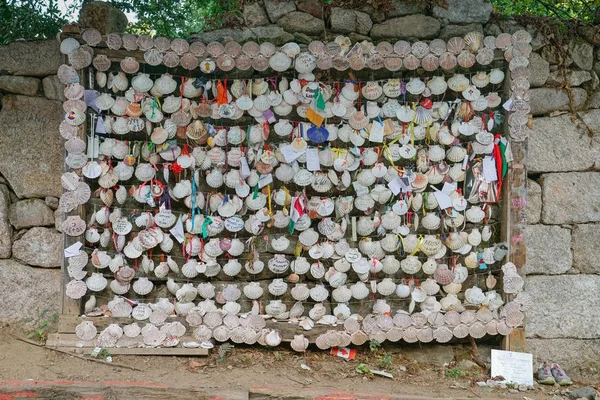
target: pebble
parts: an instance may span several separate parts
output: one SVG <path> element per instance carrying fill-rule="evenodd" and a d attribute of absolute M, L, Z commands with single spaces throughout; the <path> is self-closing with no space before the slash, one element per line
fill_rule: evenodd
<path fill-rule="evenodd" d="M 508 389 L 508 392 L 514 394 L 519 393 L 519 390 L 515 389 Z"/>

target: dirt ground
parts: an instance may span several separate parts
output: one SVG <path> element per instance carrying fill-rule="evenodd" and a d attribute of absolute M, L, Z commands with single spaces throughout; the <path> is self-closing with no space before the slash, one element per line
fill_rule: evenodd
<path fill-rule="evenodd" d="M 17 340 L 14 336 L 24 337 L 23 333 L 2 329 L 0 336 L 0 379 L 83 381 L 101 382 L 114 381 L 163 383 L 178 387 L 200 387 L 214 393 L 246 391 L 251 387 L 274 386 L 298 389 L 316 387 L 366 393 L 386 393 L 395 395 L 422 396 L 429 398 L 482 398 L 545 399 L 552 398 L 558 388 L 535 385 L 535 389 L 524 392 L 511 393 L 508 389 L 479 388 L 475 382 L 488 378 L 484 369 L 459 367 L 453 364 L 443 366 L 444 358 L 451 358 L 449 353 L 439 353 L 429 362 L 417 356 L 419 348 L 406 350 L 399 346 L 386 345 L 382 348 L 372 350 L 367 346 L 359 347 L 355 361 L 347 361 L 315 348 L 301 355 L 285 348 L 270 349 L 236 346 L 225 355 L 218 352 L 218 346 L 206 357 L 174 357 L 114 356 L 113 362 L 133 367 L 141 371 L 86 361 Z M 393 374 L 393 379 L 359 373 L 356 367 L 361 363 L 372 369 L 384 369 Z M 577 382 L 581 385 L 594 382 Z"/>

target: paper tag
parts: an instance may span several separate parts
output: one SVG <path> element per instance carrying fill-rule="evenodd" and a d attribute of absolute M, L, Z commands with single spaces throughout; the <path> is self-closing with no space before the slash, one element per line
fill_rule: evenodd
<path fill-rule="evenodd" d="M 370 132 L 369 133 L 369 141 L 372 142 L 382 143 L 383 142 L 384 132 L 384 124 L 378 121 L 373 121 Z"/>
<path fill-rule="evenodd" d="M 241 167 L 240 172 L 240 176 L 244 179 L 250 176 L 252 174 L 251 173 L 247 160 L 245 156 L 242 156 L 240 160 Z"/>
<path fill-rule="evenodd" d="M 260 175 L 259 181 L 258 184 L 259 189 L 264 187 L 272 183 L 273 183 L 272 173 L 271 175 L 270 173 L 265 175 Z"/>
<path fill-rule="evenodd" d="M 400 178 L 398 177 L 389 182 L 387 186 L 391 190 L 394 195 L 397 195 L 401 193 L 402 191 L 403 186 L 402 186 Z"/>
<path fill-rule="evenodd" d="M 466 155 L 465 156 L 463 160 L 461 169 L 464 171 L 466 170 L 469 159 L 469 155 L 468 154 Z"/>
<path fill-rule="evenodd" d="M 95 132 L 98 133 L 105 134 L 106 132 L 103 121 L 103 117 L 101 116 L 99 116 L 96 121 Z"/>
<path fill-rule="evenodd" d="M 286 145 L 279 148 L 286 162 L 287 163 L 291 163 L 294 161 L 304 153 L 306 151 L 298 152 L 294 151 L 292 147 L 290 145 Z"/>
<path fill-rule="evenodd" d="M 492 156 L 485 156 L 483 160 L 483 172 L 484 180 L 488 182 L 493 182 L 497 181 L 497 172 L 495 162 Z"/>
<path fill-rule="evenodd" d="M 445 182 L 441 191 L 446 194 L 449 195 L 453 192 L 457 190 L 457 183 L 455 182 L 451 183 L 447 182 Z"/>
<path fill-rule="evenodd" d="M 80 248 L 84 245 L 79 241 L 64 249 L 64 256 L 67 257 L 71 257 L 79 255 Z"/>
<path fill-rule="evenodd" d="M 369 188 L 364 186 L 361 184 L 357 182 L 353 182 L 353 186 L 358 197 L 359 196 L 370 193 L 369 192 Z"/>
<path fill-rule="evenodd" d="M 435 197 L 438 203 L 440 209 L 444 209 L 453 207 L 452 206 L 452 201 L 449 195 L 441 191 L 434 191 L 433 194 Z"/>
<path fill-rule="evenodd" d="M 183 243 L 184 239 L 185 239 L 184 232 L 183 224 L 182 220 L 182 216 L 180 216 L 177 221 L 174 227 L 170 229 L 170 232 L 175 238 L 179 243 Z"/>
<path fill-rule="evenodd" d="M 291 165 L 295 173 L 297 173 L 300 169 L 300 167 L 297 161 L 295 160 L 294 160 Z"/>
<path fill-rule="evenodd" d="M 513 102 L 512 98 L 510 98 L 503 104 L 503 108 L 508 111 L 510 111 Z"/>
<path fill-rule="evenodd" d="M 311 171 L 317 171 L 321 169 L 319 160 L 318 149 L 316 148 L 308 148 L 306 151 L 307 164 L 306 165 L 308 170 Z"/>

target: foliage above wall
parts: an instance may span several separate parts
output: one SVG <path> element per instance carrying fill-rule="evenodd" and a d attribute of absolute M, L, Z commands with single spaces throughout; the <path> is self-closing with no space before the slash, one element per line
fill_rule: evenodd
<path fill-rule="evenodd" d="M 134 13 L 138 20 L 130 23 L 128 30 L 135 33 L 154 33 L 158 35 L 170 37 L 188 37 L 190 33 L 222 27 L 229 27 L 244 24 L 241 12 L 243 5 L 257 0 L 163 0 L 159 2 L 152 0 L 109 0 L 108 2 L 127 12 Z M 78 19 L 78 11 L 88 0 L 72 0 L 66 10 L 59 7 L 59 0 L 8 0 L 0 4 L 0 20 L 7 22 L 0 25 L 0 45 L 19 39 L 52 38 L 65 23 L 74 22 Z M 600 0 L 524 0 L 516 2 L 512 0 L 491 0 L 498 15 L 534 15 L 558 18 L 565 21 L 572 20 L 587 22 L 598 22 L 596 15 L 600 13 Z M 384 12 L 389 11 L 396 0 L 317 0 L 323 3 L 325 14 L 332 6 L 341 6 L 349 8 L 359 8 L 369 5 Z M 414 3 L 424 3 L 428 8 L 437 5 L 445 6 L 445 0 L 407 0 Z"/>

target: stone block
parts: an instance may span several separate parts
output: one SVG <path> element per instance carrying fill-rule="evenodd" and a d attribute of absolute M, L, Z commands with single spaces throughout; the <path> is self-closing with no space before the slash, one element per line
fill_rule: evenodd
<path fill-rule="evenodd" d="M 26 199 L 12 204 L 10 208 L 9 216 L 10 222 L 16 230 L 37 226 L 49 226 L 54 224 L 54 213 L 46 204 L 42 199 Z"/>
<path fill-rule="evenodd" d="M 61 209 L 56 209 L 54 212 L 54 220 L 55 228 L 57 231 L 62 233 L 62 224 L 64 221 L 66 217 L 65 218 L 65 213 L 60 210 Z"/>
<path fill-rule="evenodd" d="M 413 38 L 420 39 L 430 39 L 436 37 L 440 31 L 441 25 L 437 19 L 424 15 L 416 14 L 403 17 L 392 18 L 378 24 L 373 25 L 371 32 L 371 36 L 374 40 L 383 39 L 409 39 Z"/>
<path fill-rule="evenodd" d="M 546 224 L 573 224 L 595 222 L 600 222 L 600 172 L 572 172 L 570 173 L 556 173 L 543 175 L 542 192 L 542 197 L 544 201 L 542 212 L 542 222 Z"/>
<path fill-rule="evenodd" d="M 531 53 L 529 59 L 529 68 L 531 71 L 530 84 L 532 88 L 538 87 L 542 87 L 546 82 L 549 76 L 550 72 L 549 67 L 549 63 L 538 54 L 536 53 Z"/>
<path fill-rule="evenodd" d="M 534 366 L 549 360 L 560 364 L 563 369 L 565 369 L 570 377 L 578 380 L 589 379 L 589 373 L 581 374 L 580 371 L 585 371 L 587 366 L 596 368 L 596 382 L 600 381 L 600 373 L 597 369 L 598 360 L 600 359 L 600 340 L 580 340 L 571 338 L 561 339 L 542 339 L 528 338 L 526 341 L 526 348 L 527 352 L 532 353 L 534 358 Z"/>
<path fill-rule="evenodd" d="M 422 13 L 425 9 L 425 5 L 421 3 L 412 1 L 402 0 L 395 0 L 392 5 L 393 9 L 387 13 L 387 17 L 389 18 L 408 15 L 413 14 Z"/>
<path fill-rule="evenodd" d="M 484 0 L 446 0 L 447 7 L 442 7 L 437 5 L 433 7 L 433 16 L 437 18 L 443 18 L 448 19 L 450 23 L 466 24 L 469 23 L 481 23 L 485 24 L 489 19 L 493 8 L 491 3 Z"/>
<path fill-rule="evenodd" d="M 562 89 L 546 88 L 535 88 L 529 90 L 531 113 L 534 115 L 542 115 L 554 111 L 569 111 L 569 97 L 566 90 Z M 579 110 L 583 108 L 587 99 L 587 94 L 585 90 L 581 88 L 571 88 L 573 99 L 573 107 L 575 110 Z"/>
<path fill-rule="evenodd" d="M 57 75 L 46 76 L 42 81 L 42 84 L 44 95 L 47 99 L 53 100 L 64 101 L 66 100 L 64 93 L 65 85 L 59 81 Z"/>
<path fill-rule="evenodd" d="M 278 20 L 278 25 L 282 27 L 285 31 L 293 33 L 298 32 L 310 35 L 319 35 L 323 33 L 325 28 L 324 21 L 311 15 L 311 14 L 298 11 L 289 13 Z"/>
<path fill-rule="evenodd" d="M 264 5 L 269 18 L 272 23 L 276 23 L 280 18 L 287 14 L 291 12 L 296 11 L 296 6 L 293 0 L 264 0 Z"/>
<path fill-rule="evenodd" d="M 339 7 L 334 7 L 331 11 L 330 22 L 332 32 L 349 33 L 355 32 L 364 35 L 368 35 L 373 25 L 372 21 L 368 14 L 360 11 L 347 9 Z"/>
<path fill-rule="evenodd" d="M 60 183 L 60 177 L 63 169 L 64 149 L 64 140 L 59 136 L 58 127 L 65 115 L 60 102 L 37 97 L 30 97 L 15 95 L 10 95 L 2 97 L 2 108 L 0 112 L 0 172 L 9 182 L 12 189 L 19 198 L 41 197 L 50 196 L 60 197 L 62 190 Z"/>
<path fill-rule="evenodd" d="M 53 210 L 55 210 L 58 208 L 59 204 L 59 199 L 55 197 L 51 196 L 46 196 L 45 200 L 45 204 Z"/>
<path fill-rule="evenodd" d="M 600 276 L 596 275 L 581 275 L 547 276 L 535 276 L 527 277 L 525 290 L 532 294 L 534 303 L 526 316 L 526 336 L 533 338 L 559 339 L 561 338 L 596 339 L 600 338 L 600 290 Z"/>
<path fill-rule="evenodd" d="M 572 243 L 574 267 L 576 267 L 581 273 L 588 274 L 600 274 L 600 254 L 598 251 L 598 243 L 600 243 L 600 224 L 581 224 L 573 226 L 572 236 L 573 240 Z"/>
<path fill-rule="evenodd" d="M 568 51 L 571 58 L 576 65 L 580 68 L 584 70 L 592 70 L 594 58 L 593 53 L 593 46 L 589 43 L 586 42 L 580 39 L 575 39 L 570 42 Z"/>
<path fill-rule="evenodd" d="M 453 37 L 462 37 L 468 33 L 474 31 L 478 32 L 483 33 L 483 28 L 481 24 L 474 23 L 466 25 L 447 25 L 442 28 L 439 34 L 439 39 L 447 40 Z"/>
<path fill-rule="evenodd" d="M 539 222 L 541 214 L 542 206 L 542 200 L 541 196 L 542 190 L 540 185 L 533 180 L 529 179 L 527 181 L 527 203 L 526 207 L 527 223 L 530 224 L 535 224 Z"/>
<path fill-rule="evenodd" d="M 579 171 L 588 169 L 594 165 L 596 158 L 596 152 L 592 145 L 592 141 L 584 124 L 576 118 L 567 113 L 556 117 L 534 118 L 533 123 L 533 133 L 529 136 L 527 166 L 529 172 L 542 172 Z"/>
<path fill-rule="evenodd" d="M 110 4 L 103 1 L 90 1 L 81 10 L 79 16 L 79 25 L 83 28 L 95 28 L 103 34 L 106 34 L 115 32 L 120 33 L 124 32 L 128 24 L 128 20 L 125 14 L 118 8 Z"/>
<path fill-rule="evenodd" d="M 61 270 L 53 270 L 34 268 L 20 263 L 11 259 L 6 260 L 0 260 L 0 305 L 0 325 L 13 324 L 29 329 L 38 327 L 42 320 L 59 311 L 60 301 L 62 293 L 61 282 Z M 43 318 L 41 316 L 43 310 L 47 310 Z"/>
<path fill-rule="evenodd" d="M 3 91 L 11 93 L 20 94 L 28 96 L 35 96 L 38 92 L 40 88 L 40 79 L 31 77 L 15 76 L 5 75 L 0 77 L 0 91 Z"/>
<path fill-rule="evenodd" d="M 0 71 L 3 71 L 10 75 L 31 76 L 40 77 L 55 74 L 59 67 L 63 62 L 62 55 L 59 50 L 59 44 L 54 38 L 47 40 L 23 41 L 16 41 L 4 46 L 0 46 Z"/>
<path fill-rule="evenodd" d="M 579 86 L 588 81 L 592 80 L 592 76 L 589 71 L 579 70 L 569 70 L 566 75 L 567 81 L 570 87 L 575 87 Z M 565 78 L 560 70 L 558 70 L 550 73 L 546 82 L 547 85 L 554 86 L 564 86 Z"/>
<path fill-rule="evenodd" d="M 243 16 L 246 27 L 254 27 L 269 24 L 269 20 L 266 12 L 264 8 L 258 3 L 250 3 L 244 5 L 243 10 Z"/>
<path fill-rule="evenodd" d="M 19 261 L 29 265 L 47 268 L 58 268 L 62 266 L 63 252 L 63 246 L 62 235 L 52 228 L 34 227 L 29 230 L 19 239 L 13 243 L 13 257 Z"/>
<path fill-rule="evenodd" d="M 525 270 L 527 275 L 532 274 L 546 274 L 551 275 L 562 274 L 568 271 L 572 266 L 573 261 L 571 251 L 571 233 L 569 229 L 562 228 L 558 226 L 536 225 L 528 225 L 525 232 L 527 261 Z"/>
<path fill-rule="evenodd" d="M 9 221 L 10 197 L 10 193 L 8 187 L 2 183 L 0 186 L 0 259 L 10 258 L 12 251 L 12 227 Z"/>

